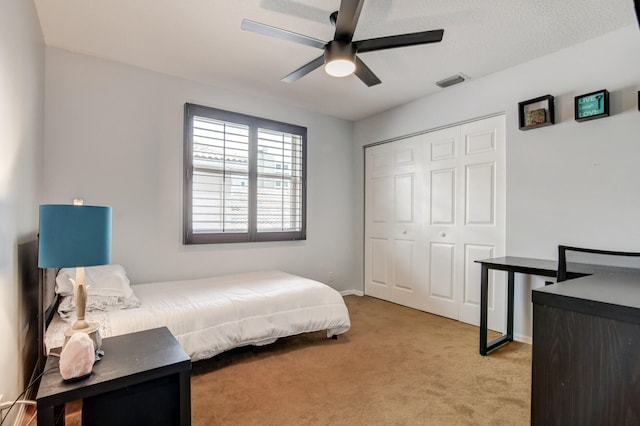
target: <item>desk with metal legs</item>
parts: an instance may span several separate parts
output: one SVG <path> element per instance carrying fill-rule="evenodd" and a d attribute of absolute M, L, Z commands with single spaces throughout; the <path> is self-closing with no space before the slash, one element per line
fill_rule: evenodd
<path fill-rule="evenodd" d="M 481 264 L 481 296 L 480 319 L 480 354 L 484 356 L 490 351 L 500 346 L 513 340 L 514 304 L 514 289 L 515 273 L 519 273 L 542 276 L 555 277 L 557 273 L 557 261 L 507 256 L 503 257 L 475 261 Z M 506 271 L 508 275 L 507 284 L 507 329 L 505 334 L 489 342 L 487 341 L 488 337 L 488 299 L 489 269 Z"/>
<path fill-rule="evenodd" d="M 514 289 L 515 273 L 551 277 L 557 277 L 557 261 L 507 256 L 475 261 L 481 264 L 481 291 L 480 324 L 480 354 L 485 355 L 490 351 L 513 340 L 514 300 Z M 487 343 L 488 335 L 488 295 L 489 273 L 490 269 L 508 272 L 507 289 L 507 329 L 505 334 Z M 615 273 L 613 274 L 630 273 L 637 274 L 637 269 L 631 269 L 623 267 L 572 262 L 567 262 L 567 280 L 596 274 Z M 552 284 L 550 281 L 545 284 Z"/>

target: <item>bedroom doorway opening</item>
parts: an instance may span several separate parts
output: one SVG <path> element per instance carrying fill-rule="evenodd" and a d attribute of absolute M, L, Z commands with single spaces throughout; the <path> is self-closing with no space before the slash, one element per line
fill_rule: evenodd
<path fill-rule="evenodd" d="M 476 260 L 505 255 L 505 115 L 498 115 L 445 128 L 416 134 L 392 141 L 365 147 L 365 221 L 364 262 L 365 294 L 474 325 L 480 325 L 480 267 Z M 505 328 L 505 283 L 501 273 L 490 276 L 489 301 L 489 328 L 502 333 Z"/>

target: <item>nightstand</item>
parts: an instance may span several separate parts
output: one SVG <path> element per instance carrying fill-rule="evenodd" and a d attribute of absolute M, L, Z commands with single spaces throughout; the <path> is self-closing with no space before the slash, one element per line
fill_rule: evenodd
<path fill-rule="evenodd" d="M 190 388 L 191 360 L 167 328 L 163 327 L 104 339 L 102 345 L 105 354 L 103 358 L 94 364 L 93 371 L 88 378 L 74 382 L 64 382 L 59 374 L 58 357 L 48 356 L 37 395 L 38 426 L 64 425 L 64 404 L 71 401 L 82 400 L 82 425 L 141 425 L 145 424 L 162 425 L 191 425 Z"/>

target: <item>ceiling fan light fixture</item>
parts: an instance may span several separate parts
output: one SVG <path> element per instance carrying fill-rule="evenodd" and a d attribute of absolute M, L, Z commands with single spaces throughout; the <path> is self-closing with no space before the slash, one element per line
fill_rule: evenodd
<path fill-rule="evenodd" d="M 352 74 L 355 70 L 355 64 L 347 59 L 335 59 L 330 61 L 325 64 L 325 72 L 331 76 L 336 77 L 345 77 Z"/>
<path fill-rule="evenodd" d="M 324 57 L 325 64 L 324 68 L 326 73 L 334 77 L 345 77 L 354 73 L 356 68 L 355 62 L 356 54 L 356 47 L 351 43 L 342 42 L 334 40 L 328 43 L 325 48 Z"/>

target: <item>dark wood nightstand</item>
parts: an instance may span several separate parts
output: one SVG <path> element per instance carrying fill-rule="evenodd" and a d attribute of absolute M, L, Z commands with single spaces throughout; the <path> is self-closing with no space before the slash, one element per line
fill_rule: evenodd
<path fill-rule="evenodd" d="M 190 388 L 191 360 L 167 328 L 163 327 L 104 339 L 102 346 L 105 356 L 94 365 L 92 374 L 88 378 L 74 382 L 64 382 L 59 374 L 58 357 L 51 356 L 47 359 L 37 396 L 38 426 L 64 424 L 64 404 L 71 401 L 82 400 L 82 425 L 89 425 L 191 425 Z"/>

